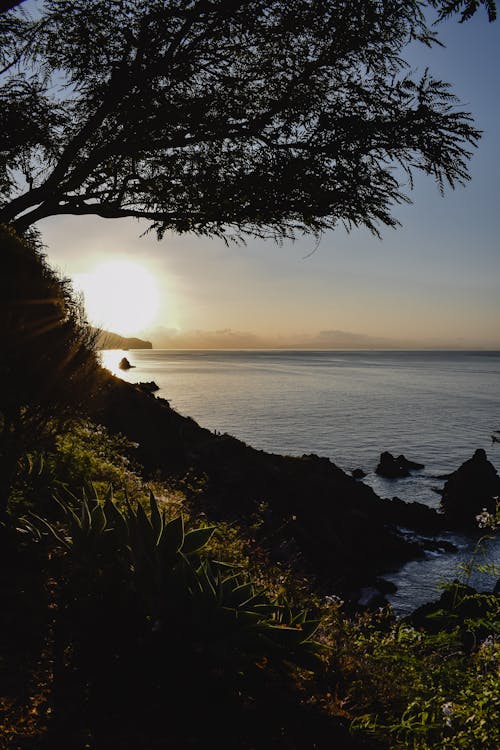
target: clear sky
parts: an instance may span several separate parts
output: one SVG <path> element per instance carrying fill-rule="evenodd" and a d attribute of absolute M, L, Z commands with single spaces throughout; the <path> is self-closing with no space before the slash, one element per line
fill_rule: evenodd
<path fill-rule="evenodd" d="M 467 25 L 449 21 L 440 30 L 447 49 L 415 47 L 408 54 L 409 63 L 421 74 L 427 65 L 434 75 L 452 83 L 455 91 L 484 134 L 471 163 L 472 182 L 442 198 L 431 178 L 418 177 L 412 205 L 399 208 L 396 214 L 404 225 L 398 230 L 384 230 L 382 241 L 359 229 L 348 235 L 341 229 L 326 234 L 314 252 L 314 240 L 307 237 L 280 247 L 271 242 L 249 240 L 247 247 L 227 246 L 222 241 L 168 235 L 159 244 L 153 236 L 139 237 L 147 225 L 131 220 L 102 220 L 89 217 L 56 217 L 39 223 L 50 261 L 71 277 L 84 278 L 103 262 L 131 260 L 153 276 L 159 293 L 153 325 L 129 319 L 121 332 L 148 335 L 156 346 L 213 347 L 280 345 L 330 347 L 441 346 L 461 348 L 500 348 L 500 193 L 498 186 L 500 166 L 500 21 L 489 25 L 482 10 Z M 114 294 L 121 294 L 117 283 Z M 132 294 L 124 288 L 123 296 Z"/>

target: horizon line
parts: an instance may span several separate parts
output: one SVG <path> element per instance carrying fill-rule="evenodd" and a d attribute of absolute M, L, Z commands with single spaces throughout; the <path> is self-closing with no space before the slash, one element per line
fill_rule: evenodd
<path fill-rule="evenodd" d="M 500 353 L 500 347 L 496 348 L 482 347 L 466 347 L 456 348 L 449 346 L 413 347 L 347 347 L 294 347 L 294 346 L 266 347 L 156 347 L 152 345 L 151 348 L 142 347 L 138 348 L 116 349 L 107 349 L 107 351 L 119 350 L 128 351 L 253 351 L 257 352 L 264 351 L 292 351 L 301 352 L 305 351 L 318 352 L 365 352 L 369 351 L 378 352 L 384 351 L 393 352 L 421 352 L 428 351 L 465 353 L 469 352 Z"/>

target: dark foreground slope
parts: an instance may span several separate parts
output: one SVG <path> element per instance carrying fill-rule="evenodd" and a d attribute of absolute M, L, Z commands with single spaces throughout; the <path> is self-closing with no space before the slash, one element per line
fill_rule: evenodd
<path fill-rule="evenodd" d="M 165 477 L 181 477 L 190 472 L 203 480 L 199 501 L 205 511 L 213 518 L 249 518 L 259 510 L 262 514 L 263 532 L 275 557 L 294 562 L 316 576 L 324 586 L 342 590 L 368 581 L 378 574 L 422 554 L 421 546 L 404 538 L 398 531 L 399 525 L 432 535 L 442 529 L 442 517 L 422 504 L 380 499 L 369 487 L 356 481 L 327 459 L 312 454 L 299 457 L 280 456 L 257 450 L 228 435 L 215 435 L 189 418 L 179 415 L 166 401 L 144 393 L 138 388 L 103 372 L 100 387 L 88 405 L 91 417 L 114 431 L 119 431 L 138 443 L 138 457 L 147 472 Z"/>

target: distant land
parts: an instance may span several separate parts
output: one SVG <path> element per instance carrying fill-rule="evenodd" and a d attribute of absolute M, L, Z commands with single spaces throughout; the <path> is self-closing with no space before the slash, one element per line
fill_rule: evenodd
<path fill-rule="evenodd" d="M 97 341 L 97 349 L 152 349 L 153 347 L 152 342 L 133 337 L 124 337 L 118 334 L 108 331 L 101 330 L 98 334 Z"/>
<path fill-rule="evenodd" d="M 250 331 L 242 331 L 229 328 L 214 330 L 188 330 L 182 331 L 174 328 L 158 327 L 146 332 L 147 337 L 152 340 L 155 349 L 260 349 L 339 350 L 450 350 L 499 350 L 500 344 L 498 340 L 485 340 L 478 342 L 466 338 L 442 339 L 391 338 L 335 329 L 328 329 L 313 333 L 290 333 L 263 335 Z"/>

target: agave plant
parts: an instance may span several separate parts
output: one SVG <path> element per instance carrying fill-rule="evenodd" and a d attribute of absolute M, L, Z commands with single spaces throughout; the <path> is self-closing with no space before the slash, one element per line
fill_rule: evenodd
<path fill-rule="evenodd" d="M 197 586 L 191 593 L 193 604 L 193 630 L 204 634 L 206 642 L 220 650 L 221 642 L 225 643 L 226 651 L 243 650 L 255 657 L 263 654 L 278 660 L 286 659 L 310 668 L 316 661 L 321 646 L 312 639 L 319 625 L 319 621 L 307 618 L 307 611 L 295 612 L 288 606 L 271 601 L 265 591 L 258 591 L 253 584 L 238 573 L 227 574 L 227 566 L 221 567 L 218 563 L 203 561 L 197 569 Z"/>
<path fill-rule="evenodd" d="M 128 588 L 135 600 L 141 600 L 143 611 L 156 632 L 163 632 L 167 639 L 173 634 L 187 641 L 202 644 L 205 651 L 231 656 L 236 651 L 250 655 L 297 662 L 310 668 L 321 647 L 312 639 L 319 623 L 308 618 L 305 611 L 297 613 L 284 604 L 271 601 L 268 595 L 231 566 L 202 558 L 203 550 L 215 531 L 215 527 L 202 527 L 186 532 L 182 515 L 168 521 L 151 491 L 149 498 L 149 515 L 139 502 L 134 509 L 127 497 L 123 513 L 116 505 L 111 487 L 102 504 L 94 488 L 84 490 L 77 509 L 57 499 L 63 515 L 63 531 L 39 516 L 33 518 L 59 542 L 81 566 L 94 571 L 106 561 L 118 577 L 118 565 L 122 573 L 126 570 Z"/>
<path fill-rule="evenodd" d="M 62 511 L 63 521 L 63 528 L 34 513 L 30 514 L 35 523 L 31 522 L 31 526 L 37 526 L 39 531 L 43 528 L 48 531 L 62 546 L 72 553 L 75 558 L 84 563 L 90 563 L 95 560 L 98 555 L 103 552 L 107 541 L 105 534 L 111 530 L 109 519 L 106 514 L 104 508 L 110 505 L 115 508 L 112 498 L 112 490 L 110 489 L 104 507 L 100 502 L 94 487 L 90 485 L 82 490 L 82 496 L 80 500 L 68 493 L 69 497 L 79 505 L 78 511 L 74 510 L 70 502 L 64 502 L 58 497 L 54 498 Z"/>

